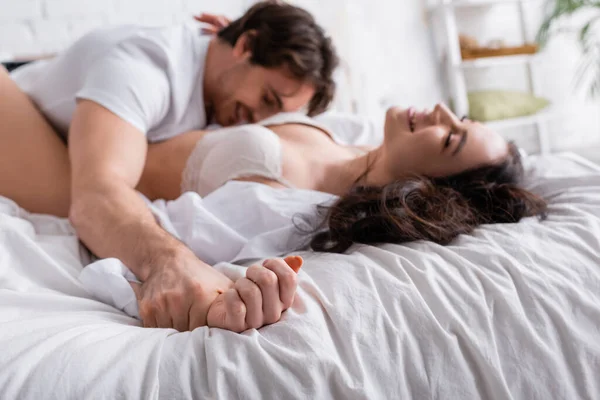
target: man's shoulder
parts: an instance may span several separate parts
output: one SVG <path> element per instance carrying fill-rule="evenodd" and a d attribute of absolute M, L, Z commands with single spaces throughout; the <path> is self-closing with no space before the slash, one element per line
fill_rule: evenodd
<path fill-rule="evenodd" d="M 181 52 L 182 55 L 194 53 L 189 47 L 195 44 L 201 44 L 210 41 L 209 37 L 201 35 L 197 28 L 184 24 L 158 27 L 130 26 L 130 39 L 134 41 L 153 43 L 170 51 Z M 121 27 L 121 29 L 127 29 L 127 27 Z M 183 53 L 182 50 L 188 50 Z"/>
<path fill-rule="evenodd" d="M 120 43 L 119 48 L 129 53 L 139 59 L 145 59 L 153 63 L 162 69 L 169 75 L 169 79 L 175 81 L 186 81 L 185 85 L 189 84 L 188 79 L 194 79 L 199 70 L 204 66 L 207 51 L 210 41 L 210 37 L 202 36 L 198 30 L 185 24 L 165 27 L 134 27 Z"/>
<path fill-rule="evenodd" d="M 103 27 L 92 31 L 85 35 L 80 41 L 86 42 L 87 45 L 97 46 L 102 44 L 111 46 L 132 46 L 143 52 L 156 52 L 157 49 L 162 49 L 164 53 L 170 53 L 175 52 L 182 55 L 186 54 L 180 50 L 188 48 L 192 42 L 197 42 L 203 39 L 197 31 L 190 26 L 182 25 L 177 25 L 158 27 L 152 27 L 136 25 L 118 25 L 114 26 Z"/>

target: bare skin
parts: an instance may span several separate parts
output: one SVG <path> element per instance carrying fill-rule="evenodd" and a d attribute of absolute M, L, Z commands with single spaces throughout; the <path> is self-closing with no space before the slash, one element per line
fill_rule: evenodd
<path fill-rule="evenodd" d="M 136 186 L 152 197 L 175 198 L 183 164 L 192 147 L 183 141 L 152 146 L 145 164 L 148 147 L 143 133 L 99 105 L 89 101 L 79 101 L 69 132 L 69 148 L 61 141 L 42 115 L 2 68 L 0 72 L 0 167 L 0 194 L 15 200 L 23 207 L 33 212 L 69 216 L 82 241 L 100 257 L 117 257 L 124 261 L 143 283 L 139 291 L 140 312 L 145 326 L 190 330 L 206 324 L 210 313 L 224 315 L 235 313 L 234 318 L 220 318 L 224 328 L 239 331 L 241 326 L 255 326 L 256 321 L 268 321 L 285 309 L 294 277 L 283 259 L 255 268 L 260 274 L 249 280 L 253 288 L 241 287 L 196 258 L 191 251 L 160 228 L 135 191 Z M 409 173 L 445 173 L 453 168 L 463 168 L 501 159 L 507 145 L 481 126 L 470 126 L 436 107 L 437 112 L 421 119 L 415 132 L 407 128 L 407 113 L 400 110 L 388 112 L 384 145 L 365 155 L 357 149 L 339 147 L 319 130 L 298 129 L 297 125 L 273 128 L 282 139 L 284 154 L 284 176 L 296 186 L 338 194 L 344 193 L 364 171 L 367 164 L 372 166 L 364 181 L 368 184 L 383 184 Z M 242 36 L 233 48 L 214 40 L 210 47 L 206 67 L 205 86 L 206 102 L 217 121 L 224 125 L 265 118 L 278 112 L 296 110 L 308 102 L 314 93 L 314 88 L 290 78 L 287 70 L 268 70 L 250 64 L 246 38 Z M 180 160 L 166 166 L 158 177 L 157 160 Z M 467 130 L 469 139 L 464 145 L 455 144 Z M 255 181 L 276 185 L 261 177 L 250 177 Z M 233 288 L 239 293 L 235 296 L 222 297 Z M 461 151 L 446 151 L 449 146 L 461 147 Z M 189 136 L 187 143 L 195 143 L 199 137 Z M 165 190 L 159 185 L 167 180 L 170 186 Z M 422 150 L 429 158 L 418 157 Z M 244 324 L 240 323 L 240 315 L 244 315 Z M 280 301 L 264 301 L 278 297 Z M 435 162 L 422 163 L 423 159 Z"/>
<path fill-rule="evenodd" d="M 499 162 L 507 156 L 507 143 L 501 136 L 481 124 L 467 120 L 461 121 L 444 105 L 437 105 L 432 111 L 424 112 L 408 109 L 391 108 L 386 115 L 384 142 L 366 153 L 364 148 L 340 145 L 334 142 L 328 133 L 314 127 L 298 124 L 287 124 L 269 127 L 281 140 L 283 151 L 283 177 L 298 188 L 321 191 L 339 195 L 345 193 L 362 177 L 364 184 L 382 186 L 408 175 L 417 174 L 432 176 L 446 176 L 483 165 Z M 180 194 L 181 179 L 187 159 L 197 143 L 205 135 L 205 131 L 193 131 L 181 135 L 164 143 L 151 145 L 138 189 L 151 198 L 176 199 Z M 280 188 L 280 183 L 258 176 L 243 178 Z M 369 173 L 363 177 L 368 165 Z"/>
<path fill-rule="evenodd" d="M 70 201 L 70 165 L 66 146 L 31 101 L 10 78 L 6 70 L 0 65 L 0 137 L 0 195 L 10 198 L 30 210 L 38 212 L 66 216 L 68 213 Z"/>
<path fill-rule="evenodd" d="M 381 186 L 408 175 L 417 174 L 435 177 L 454 174 L 475 167 L 500 161 L 507 155 L 507 143 L 501 136 L 480 123 L 458 118 L 445 105 L 438 105 L 432 110 L 401 109 L 397 107 L 390 108 L 386 115 L 383 144 L 366 155 L 361 155 L 363 148 L 350 148 L 336 144 L 320 130 L 303 125 L 293 124 L 268 127 L 281 137 L 283 151 L 283 177 L 297 187 L 339 194 L 346 192 L 356 181 L 357 177 L 362 177 L 364 184 Z M 195 144 L 205 134 L 201 130 L 182 135 L 171 143 L 150 149 L 140 188 L 153 198 L 175 199 L 180 193 L 180 181 L 185 163 Z M 225 16 L 204 13 L 194 18 L 205 25 L 203 32 L 214 34 L 229 24 L 230 20 Z M 260 177 L 243 178 L 280 188 L 280 183 Z M 168 160 L 172 160 L 165 169 L 159 166 L 166 164 Z M 363 176 L 368 165 L 369 173 Z"/>
<path fill-rule="evenodd" d="M 68 148 L 26 95 L 18 88 L 2 67 L 0 74 L 0 194 L 13 199 L 22 207 L 32 212 L 68 216 L 82 241 L 99 257 L 115 257 L 121 259 L 143 283 L 139 292 L 140 315 L 145 326 L 191 330 L 207 324 L 208 312 L 224 315 L 236 311 L 236 318 L 221 318 L 223 328 L 239 331 L 239 326 L 255 326 L 255 320 L 272 321 L 256 315 L 279 315 L 289 304 L 283 301 L 257 301 L 257 297 L 290 298 L 290 290 L 295 290 L 295 279 L 286 263 L 278 259 L 255 268 L 251 288 L 238 286 L 228 278 L 197 258 L 188 248 L 160 228 L 135 190 L 142 174 L 148 146 L 144 134 L 108 110 L 93 102 L 85 100 L 78 101 L 68 133 L 69 143 Z M 233 47 L 214 37 L 209 47 L 205 68 L 204 85 L 207 113 L 224 126 L 264 118 L 281 111 L 294 111 L 306 105 L 315 93 L 311 85 L 293 79 L 285 68 L 267 69 L 251 64 L 247 43 L 248 37 L 244 33 Z M 251 294 L 221 297 L 232 288 Z M 253 320 L 240 325 L 239 315 L 247 316 Z"/>

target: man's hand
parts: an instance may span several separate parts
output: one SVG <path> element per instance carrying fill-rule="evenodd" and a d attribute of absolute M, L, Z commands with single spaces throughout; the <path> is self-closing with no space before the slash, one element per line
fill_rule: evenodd
<path fill-rule="evenodd" d="M 226 27 L 231 23 L 230 19 L 222 15 L 219 15 L 203 13 L 193 17 L 196 21 L 204 23 L 208 25 L 202 28 L 202 32 L 208 34 L 216 34 L 222 29 Z"/>
<path fill-rule="evenodd" d="M 210 307 L 207 322 L 208 326 L 226 329 L 238 332 L 242 332 L 248 329 L 257 328 L 279 321 L 282 313 L 292 305 L 296 290 L 296 275 L 302 264 L 302 258 L 298 256 L 292 256 L 285 259 L 268 259 L 261 265 L 253 265 L 246 270 L 246 277 L 236 281 L 234 286 L 218 296 Z"/>
<path fill-rule="evenodd" d="M 199 260 L 191 251 L 185 251 L 183 255 L 179 255 L 175 257 L 164 257 L 154 261 L 148 277 L 139 288 L 134 288 L 138 297 L 139 313 L 145 327 L 174 328 L 180 331 L 193 330 L 198 327 L 206 325 L 208 310 L 211 305 L 220 294 L 225 292 L 234 285 L 233 281 L 215 269 Z"/>
<path fill-rule="evenodd" d="M 70 131 L 69 144 L 72 166 L 72 204 L 70 212 L 70 218 L 81 240 L 98 256 L 119 258 L 144 284 L 137 290 L 140 300 L 140 313 L 146 326 L 163 327 L 173 327 L 179 330 L 193 329 L 206 324 L 206 318 L 209 307 L 219 294 L 234 286 L 232 281 L 200 260 L 183 244 L 160 227 L 143 200 L 134 190 L 143 169 L 147 145 L 145 136 L 133 126 L 103 107 L 91 101 L 81 99 L 77 106 Z"/>

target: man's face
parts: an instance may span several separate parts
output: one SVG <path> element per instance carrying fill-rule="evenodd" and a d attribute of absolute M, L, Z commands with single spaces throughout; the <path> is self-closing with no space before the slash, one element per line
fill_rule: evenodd
<path fill-rule="evenodd" d="M 259 121 L 281 112 L 287 112 L 298 111 L 307 105 L 315 93 L 315 89 L 312 85 L 299 81 L 291 76 L 285 67 L 274 69 L 267 69 L 263 67 L 251 64 L 247 58 L 235 63 L 220 74 L 218 81 L 218 90 L 213 100 L 213 104 L 216 122 L 223 126 L 228 126 Z"/>

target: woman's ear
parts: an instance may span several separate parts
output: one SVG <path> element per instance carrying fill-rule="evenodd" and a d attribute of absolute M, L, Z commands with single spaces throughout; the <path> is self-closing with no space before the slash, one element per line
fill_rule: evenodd
<path fill-rule="evenodd" d="M 249 30 L 240 35 L 237 40 L 233 48 L 233 55 L 235 59 L 239 60 L 248 59 L 252 56 L 252 52 L 253 42 L 256 37 L 256 30 Z"/>

